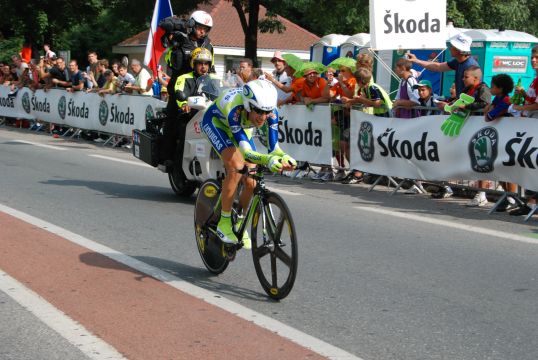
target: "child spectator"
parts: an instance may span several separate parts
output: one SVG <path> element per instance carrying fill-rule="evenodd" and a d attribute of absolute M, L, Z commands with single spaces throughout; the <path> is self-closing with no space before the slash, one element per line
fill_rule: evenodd
<path fill-rule="evenodd" d="M 334 179 L 337 180 L 347 181 L 351 176 L 346 177 L 344 170 L 345 166 L 345 159 L 349 160 L 350 123 L 350 108 L 348 107 L 334 111 L 332 121 L 339 127 L 335 134 L 339 134 L 339 142 L 340 148 L 337 152 L 337 160 L 341 168 L 336 174 Z M 344 66 L 340 66 L 336 84 L 333 86 L 327 85 L 330 91 L 334 93 L 334 100 L 341 101 L 345 101 L 353 98 L 357 82 L 354 76 L 351 68 Z"/>
<path fill-rule="evenodd" d="M 124 64 L 120 64 L 118 68 L 119 73 L 116 84 L 118 93 L 126 93 L 125 88 L 127 84 L 135 84 L 135 79 L 133 75 L 129 73 L 128 74 L 127 68 Z"/>
<path fill-rule="evenodd" d="M 489 122 L 504 116 L 507 116 L 508 110 L 510 106 L 510 99 L 508 94 L 511 93 L 514 87 L 514 83 L 512 79 L 509 75 L 504 74 L 500 74 L 494 76 L 491 81 L 491 94 L 495 96 L 491 104 L 486 107 L 485 112 L 485 121 Z"/>
<path fill-rule="evenodd" d="M 370 70 L 363 68 L 355 72 L 355 76 L 357 80 L 357 84 L 361 91 L 361 96 L 355 96 L 348 101 L 345 101 L 346 104 L 350 104 L 359 103 L 367 107 L 373 107 L 374 116 L 389 117 L 389 113 L 392 108 L 392 102 L 386 92 L 378 84 L 371 82 L 372 78 L 372 74 Z"/>
<path fill-rule="evenodd" d="M 97 91 L 99 95 L 103 96 L 106 94 L 114 94 L 116 91 L 116 81 L 117 79 L 112 70 L 108 69 L 104 71 L 103 76 L 104 77 L 106 81 L 104 84 L 102 88 Z"/>
<path fill-rule="evenodd" d="M 516 87 L 515 91 L 520 94 L 525 98 L 525 103 L 522 105 L 513 105 L 512 108 L 517 111 L 522 111 L 523 116 L 538 118 L 538 55 L 538 45 L 533 47 L 531 55 L 531 65 L 536 72 L 536 76 L 530 85 L 526 92 L 522 87 Z"/>
<path fill-rule="evenodd" d="M 432 88 L 430 80 L 421 80 L 420 82 L 413 86 L 413 89 L 418 91 L 419 99 L 419 106 L 428 108 L 430 109 L 417 109 L 416 115 L 421 116 L 435 115 L 439 112 L 431 109 L 436 107 L 435 103 L 437 100 L 439 95 L 434 94 Z"/>
<path fill-rule="evenodd" d="M 395 66 L 395 72 L 401 79 L 396 97 L 393 106 L 397 107 L 394 111 L 395 117 L 400 118 L 412 118 L 418 115 L 416 111 L 412 108 L 419 104 L 419 96 L 416 86 L 417 80 L 411 71 L 412 63 L 408 60 L 404 58 L 397 59 Z"/>

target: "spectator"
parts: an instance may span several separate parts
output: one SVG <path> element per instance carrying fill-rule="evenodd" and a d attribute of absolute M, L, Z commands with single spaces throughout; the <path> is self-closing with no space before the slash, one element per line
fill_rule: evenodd
<path fill-rule="evenodd" d="M 53 86 L 58 86 L 66 88 L 71 86 L 70 76 L 65 64 L 65 60 L 61 57 L 58 57 L 56 61 L 56 65 L 50 68 L 48 72 L 45 72 L 43 68 L 40 69 L 40 75 L 42 79 L 46 79 L 46 84 L 44 88 L 46 90 Z"/>
<path fill-rule="evenodd" d="M 363 68 L 356 71 L 355 74 L 361 95 L 355 96 L 346 103 L 348 104 L 359 103 L 367 107 L 373 107 L 374 116 L 389 117 L 389 113 L 392 107 L 392 103 L 387 93 L 377 84 L 372 82 L 372 75 L 371 71 L 365 68 Z"/>
<path fill-rule="evenodd" d="M 508 109 L 510 106 L 510 99 L 508 94 L 512 92 L 514 85 L 512 78 L 509 75 L 503 74 L 494 75 L 491 81 L 491 93 L 494 97 L 493 101 L 486 107 L 485 112 L 485 121 L 489 122 L 504 116 L 508 115 Z"/>
<path fill-rule="evenodd" d="M 453 58 L 453 59 L 448 62 L 438 63 L 440 62 L 427 61 L 419 60 L 414 54 L 410 53 L 407 54 L 408 59 L 413 63 L 415 63 L 429 70 L 437 72 L 444 72 L 453 70 L 456 71 L 455 77 L 456 89 L 456 96 L 458 97 L 463 91 L 464 88 L 463 79 L 464 70 L 473 65 L 479 66 L 477 62 L 471 55 L 471 47 L 472 39 L 468 36 L 464 34 L 458 34 L 450 39 L 450 52 Z"/>
<path fill-rule="evenodd" d="M 522 111 L 522 115 L 529 117 L 538 118 L 538 52 L 538 45 L 533 47 L 531 55 L 531 65 L 536 72 L 536 76 L 530 85 L 526 92 L 522 87 L 516 87 L 516 92 L 522 95 L 525 99 L 525 103 L 522 105 L 513 105 L 512 108 L 517 111 Z"/>
<path fill-rule="evenodd" d="M 92 87 L 88 89 L 94 88 L 98 90 L 99 89 L 103 88 L 104 84 L 105 84 L 106 80 L 103 74 L 108 69 L 109 63 L 107 59 L 102 59 L 97 61 L 96 73 L 93 73 L 91 70 L 87 75 L 90 80 L 92 85 Z"/>
<path fill-rule="evenodd" d="M 253 68 L 253 63 L 251 59 L 246 58 L 242 59 L 241 58 L 239 65 L 238 82 L 237 87 L 241 87 L 249 81 L 251 80 Z"/>
<path fill-rule="evenodd" d="M 89 73 L 96 74 L 97 72 L 98 60 L 98 56 L 96 52 L 92 50 L 88 51 L 87 55 L 88 65 L 85 72 L 87 74 L 91 74 Z M 89 76 L 85 79 L 85 87 L 89 89 L 91 89 L 94 85 L 91 80 Z"/>
<path fill-rule="evenodd" d="M 111 69 L 116 77 L 120 76 L 119 75 L 119 71 L 120 61 L 116 60 L 115 60 L 112 62 Z"/>
<path fill-rule="evenodd" d="M 345 57 L 350 58 L 354 58 L 353 53 L 350 49 L 349 52 L 348 50 Z"/>
<path fill-rule="evenodd" d="M 393 106 L 395 107 L 394 112 L 395 117 L 400 118 L 412 118 L 418 115 L 413 108 L 419 103 L 419 97 L 418 90 L 413 86 L 417 85 L 417 80 L 411 71 L 412 62 L 404 58 L 397 59 L 395 66 L 395 73 L 401 78 L 397 94 Z"/>
<path fill-rule="evenodd" d="M 492 77 L 491 94 L 495 96 L 492 103 L 486 105 L 484 116 L 486 123 L 506 115 L 510 105 L 510 101 L 508 95 L 513 89 L 514 85 L 511 77 L 505 74 L 500 74 Z M 488 202 L 485 191 L 479 190 L 471 201 L 466 204 L 466 206 L 473 207 L 481 207 L 487 204 Z M 477 186 L 481 189 L 485 189 L 489 187 L 489 181 L 480 180 Z"/>
<path fill-rule="evenodd" d="M 424 116 L 435 115 L 439 113 L 436 109 L 436 101 L 438 101 L 438 95 L 433 93 L 431 82 L 428 80 L 422 80 L 414 85 L 413 89 L 418 91 L 419 97 L 419 106 L 428 108 L 430 109 L 421 109 L 417 111 L 417 116 Z"/>
<path fill-rule="evenodd" d="M 105 70 L 103 74 L 103 78 L 106 80 L 103 86 L 99 89 L 97 91 L 100 96 L 104 96 L 106 94 L 112 94 L 116 93 L 116 89 L 117 79 L 112 70 L 108 69 L 106 70 Z"/>
<path fill-rule="evenodd" d="M 278 82 L 285 86 L 290 85 L 293 78 L 287 74 L 286 69 L 286 62 L 282 56 L 281 51 L 275 51 L 271 60 L 272 63 L 275 69 L 271 74 L 273 79 Z M 278 99 L 280 101 L 287 99 L 289 96 L 289 94 L 277 87 Z M 266 74 L 266 77 L 269 81 L 269 78 Z"/>
<path fill-rule="evenodd" d="M 335 69 L 331 67 L 327 67 L 327 68 L 324 74 L 328 84 L 329 84 L 331 88 L 338 83 L 338 80 L 336 76 L 335 78 L 336 71 Z M 332 95 L 331 93 L 331 97 L 333 97 L 336 95 Z"/>
<path fill-rule="evenodd" d="M 135 78 L 135 84 L 128 84 L 125 86 L 125 90 L 130 93 L 144 95 L 149 96 L 153 96 L 152 81 L 152 77 L 148 71 L 144 68 L 142 66 L 139 60 L 133 59 L 131 62 L 131 69 Z"/>
<path fill-rule="evenodd" d="M 14 82 L 13 78 L 9 64 L 3 64 L 3 65 L 0 70 L 3 76 L 3 85 L 10 85 L 13 80 Z"/>
<path fill-rule="evenodd" d="M 79 70 L 77 61 L 73 59 L 69 64 L 69 68 L 71 85 L 65 89 L 69 92 L 74 92 L 83 90 L 85 86 L 85 80 L 88 76 Z"/>
<path fill-rule="evenodd" d="M 11 58 L 13 62 L 15 69 L 17 80 L 21 77 L 23 73 L 28 67 L 28 63 L 24 61 L 20 55 L 13 55 Z"/>
<path fill-rule="evenodd" d="M 358 180 L 359 176 L 346 176 L 344 171 L 346 159 L 349 160 L 350 123 L 350 107 L 345 107 L 341 109 L 334 108 L 335 110 L 331 119 L 331 122 L 336 125 L 338 129 L 335 135 L 339 135 L 338 146 L 339 144 L 339 150 L 336 158 L 340 166 L 340 168 L 334 177 L 334 180 L 341 181 L 346 184 L 355 183 L 356 177 Z M 340 66 L 336 84 L 331 87 L 328 83 L 329 92 L 333 92 L 335 101 L 340 101 L 345 104 L 351 99 L 353 98 L 357 82 L 352 72 L 351 68 L 344 66 Z"/>
<path fill-rule="evenodd" d="M 55 53 L 50 49 L 50 45 L 48 44 L 44 44 L 43 47 L 45 53 L 44 57 L 47 59 L 51 59 L 56 58 L 56 53 Z"/>
<path fill-rule="evenodd" d="M 119 73 L 116 84 L 118 93 L 127 93 L 127 91 L 125 91 L 125 87 L 130 84 L 134 85 L 136 80 L 132 74 L 128 73 L 127 68 L 124 64 L 120 64 L 118 68 Z"/>
<path fill-rule="evenodd" d="M 320 77 L 318 71 L 312 68 L 307 67 L 303 72 L 304 81 L 301 90 L 298 92 L 299 98 L 305 105 L 310 106 L 319 103 L 327 103 L 330 101 L 329 92 L 329 88 L 326 80 Z"/>
<path fill-rule="evenodd" d="M 477 66 L 470 66 L 464 73 L 463 81 L 465 86 L 464 91 L 467 95 L 473 96 L 475 100 L 472 104 L 459 106 L 461 109 L 465 109 L 473 111 L 478 111 L 484 109 L 487 105 L 491 103 L 491 95 L 489 87 L 482 81 L 482 70 Z M 470 206 L 482 206 L 488 203 L 484 192 L 478 192 L 472 200 L 465 205 Z M 449 186 L 443 186 L 439 191 L 432 194 L 432 197 L 437 198 L 446 198 L 452 196 L 453 192 Z M 439 101 L 437 105 L 440 109 L 444 109 L 444 106 L 456 100 L 455 95 L 455 83 L 451 87 L 451 95 L 454 99 L 446 101 Z M 490 181 L 478 180 L 477 186 L 481 189 L 485 189 L 489 187 Z"/>
<path fill-rule="evenodd" d="M 359 53 L 356 58 L 356 72 L 362 69 L 366 69 L 372 74 L 374 61 L 373 57 L 367 53 Z M 356 169 L 352 169 L 348 175 L 342 180 L 342 183 L 347 184 L 354 184 L 364 180 L 364 175 L 362 172 Z M 364 94 L 365 88 L 357 84 L 352 99 L 344 99 L 346 107 L 350 107 L 357 102 L 353 98 L 363 96 Z M 349 141 L 346 141 L 345 134 L 340 134 L 343 139 L 341 143 L 341 147 L 343 154 L 343 158 L 349 160 Z M 373 107 L 368 107 L 362 106 L 361 111 L 369 114 L 373 114 Z M 370 84 L 374 83 L 373 75 L 370 79 Z"/>
<path fill-rule="evenodd" d="M 286 64 L 285 70 L 284 70 L 287 76 L 291 81 L 290 83 L 286 84 L 280 82 L 275 79 L 272 74 L 268 73 L 265 74 L 267 80 L 271 81 L 277 88 L 277 92 L 279 90 L 287 94 L 287 96 L 277 101 L 277 107 L 285 104 L 292 103 L 297 101 L 297 93 L 302 87 L 304 81 L 304 77 L 296 78 L 294 75 L 297 69 L 293 69 L 289 64 Z"/>

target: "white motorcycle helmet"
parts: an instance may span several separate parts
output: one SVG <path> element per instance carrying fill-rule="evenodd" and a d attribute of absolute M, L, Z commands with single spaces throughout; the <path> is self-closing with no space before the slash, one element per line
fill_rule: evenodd
<path fill-rule="evenodd" d="M 193 20 L 195 24 L 209 27 L 211 29 L 213 26 L 213 20 L 209 13 L 199 10 L 194 12 L 193 12 L 190 17 L 191 20 Z"/>
<path fill-rule="evenodd" d="M 248 112 L 255 108 L 265 111 L 271 111 L 276 108 L 278 96 L 275 86 L 270 81 L 257 79 L 249 82 L 243 86 L 243 91 L 242 95 L 244 108 Z"/>

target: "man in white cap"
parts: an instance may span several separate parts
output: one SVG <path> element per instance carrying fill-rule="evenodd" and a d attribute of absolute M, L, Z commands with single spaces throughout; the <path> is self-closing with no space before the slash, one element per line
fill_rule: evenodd
<path fill-rule="evenodd" d="M 272 78 L 285 86 L 291 84 L 291 77 L 287 74 L 285 70 L 287 65 L 280 51 L 275 51 L 271 61 L 276 69 L 272 73 Z M 277 87 L 278 100 L 280 101 L 285 99 L 289 97 L 289 93 L 284 92 L 284 91 Z"/>
<path fill-rule="evenodd" d="M 471 55 L 471 47 L 472 39 L 467 35 L 461 33 L 450 38 L 450 54 L 452 55 L 453 59 L 447 62 L 442 62 L 442 63 L 420 60 L 413 54 L 409 53 L 407 57 L 411 62 L 419 65 L 429 70 L 437 72 L 444 72 L 453 70 L 456 71 L 455 77 L 456 91 L 456 96 L 458 97 L 465 87 L 463 83 L 463 76 L 466 69 L 472 65 L 479 66 L 476 60 Z"/>

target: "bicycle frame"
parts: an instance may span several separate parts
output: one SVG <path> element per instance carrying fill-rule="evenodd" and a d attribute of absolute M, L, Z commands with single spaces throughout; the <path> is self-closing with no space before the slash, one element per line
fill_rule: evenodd
<path fill-rule="evenodd" d="M 246 231 L 248 224 L 249 226 L 252 222 L 256 207 L 262 202 L 267 191 L 265 184 L 263 170 L 264 172 L 264 167 L 258 165 L 251 174 L 247 168 L 243 176 L 251 177 L 256 181 L 256 185 L 245 214 L 245 218 L 237 232 L 235 229 L 235 222 L 233 223 L 234 227 L 234 232 L 238 239 L 242 239 L 244 231 Z M 213 208 L 212 213 L 207 220 L 206 225 L 218 210 L 221 205 L 221 195 L 220 193 L 217 202 Z M 265 210 L 262 209 L 263 217 L 262 219 L 263 223 L 263 228 L 265 228 Z M 242 240 L 237 244 L 241 244 L 238 248 L 242 247 Z M 264 243 L 266 241 L 264 233 Z"/>

